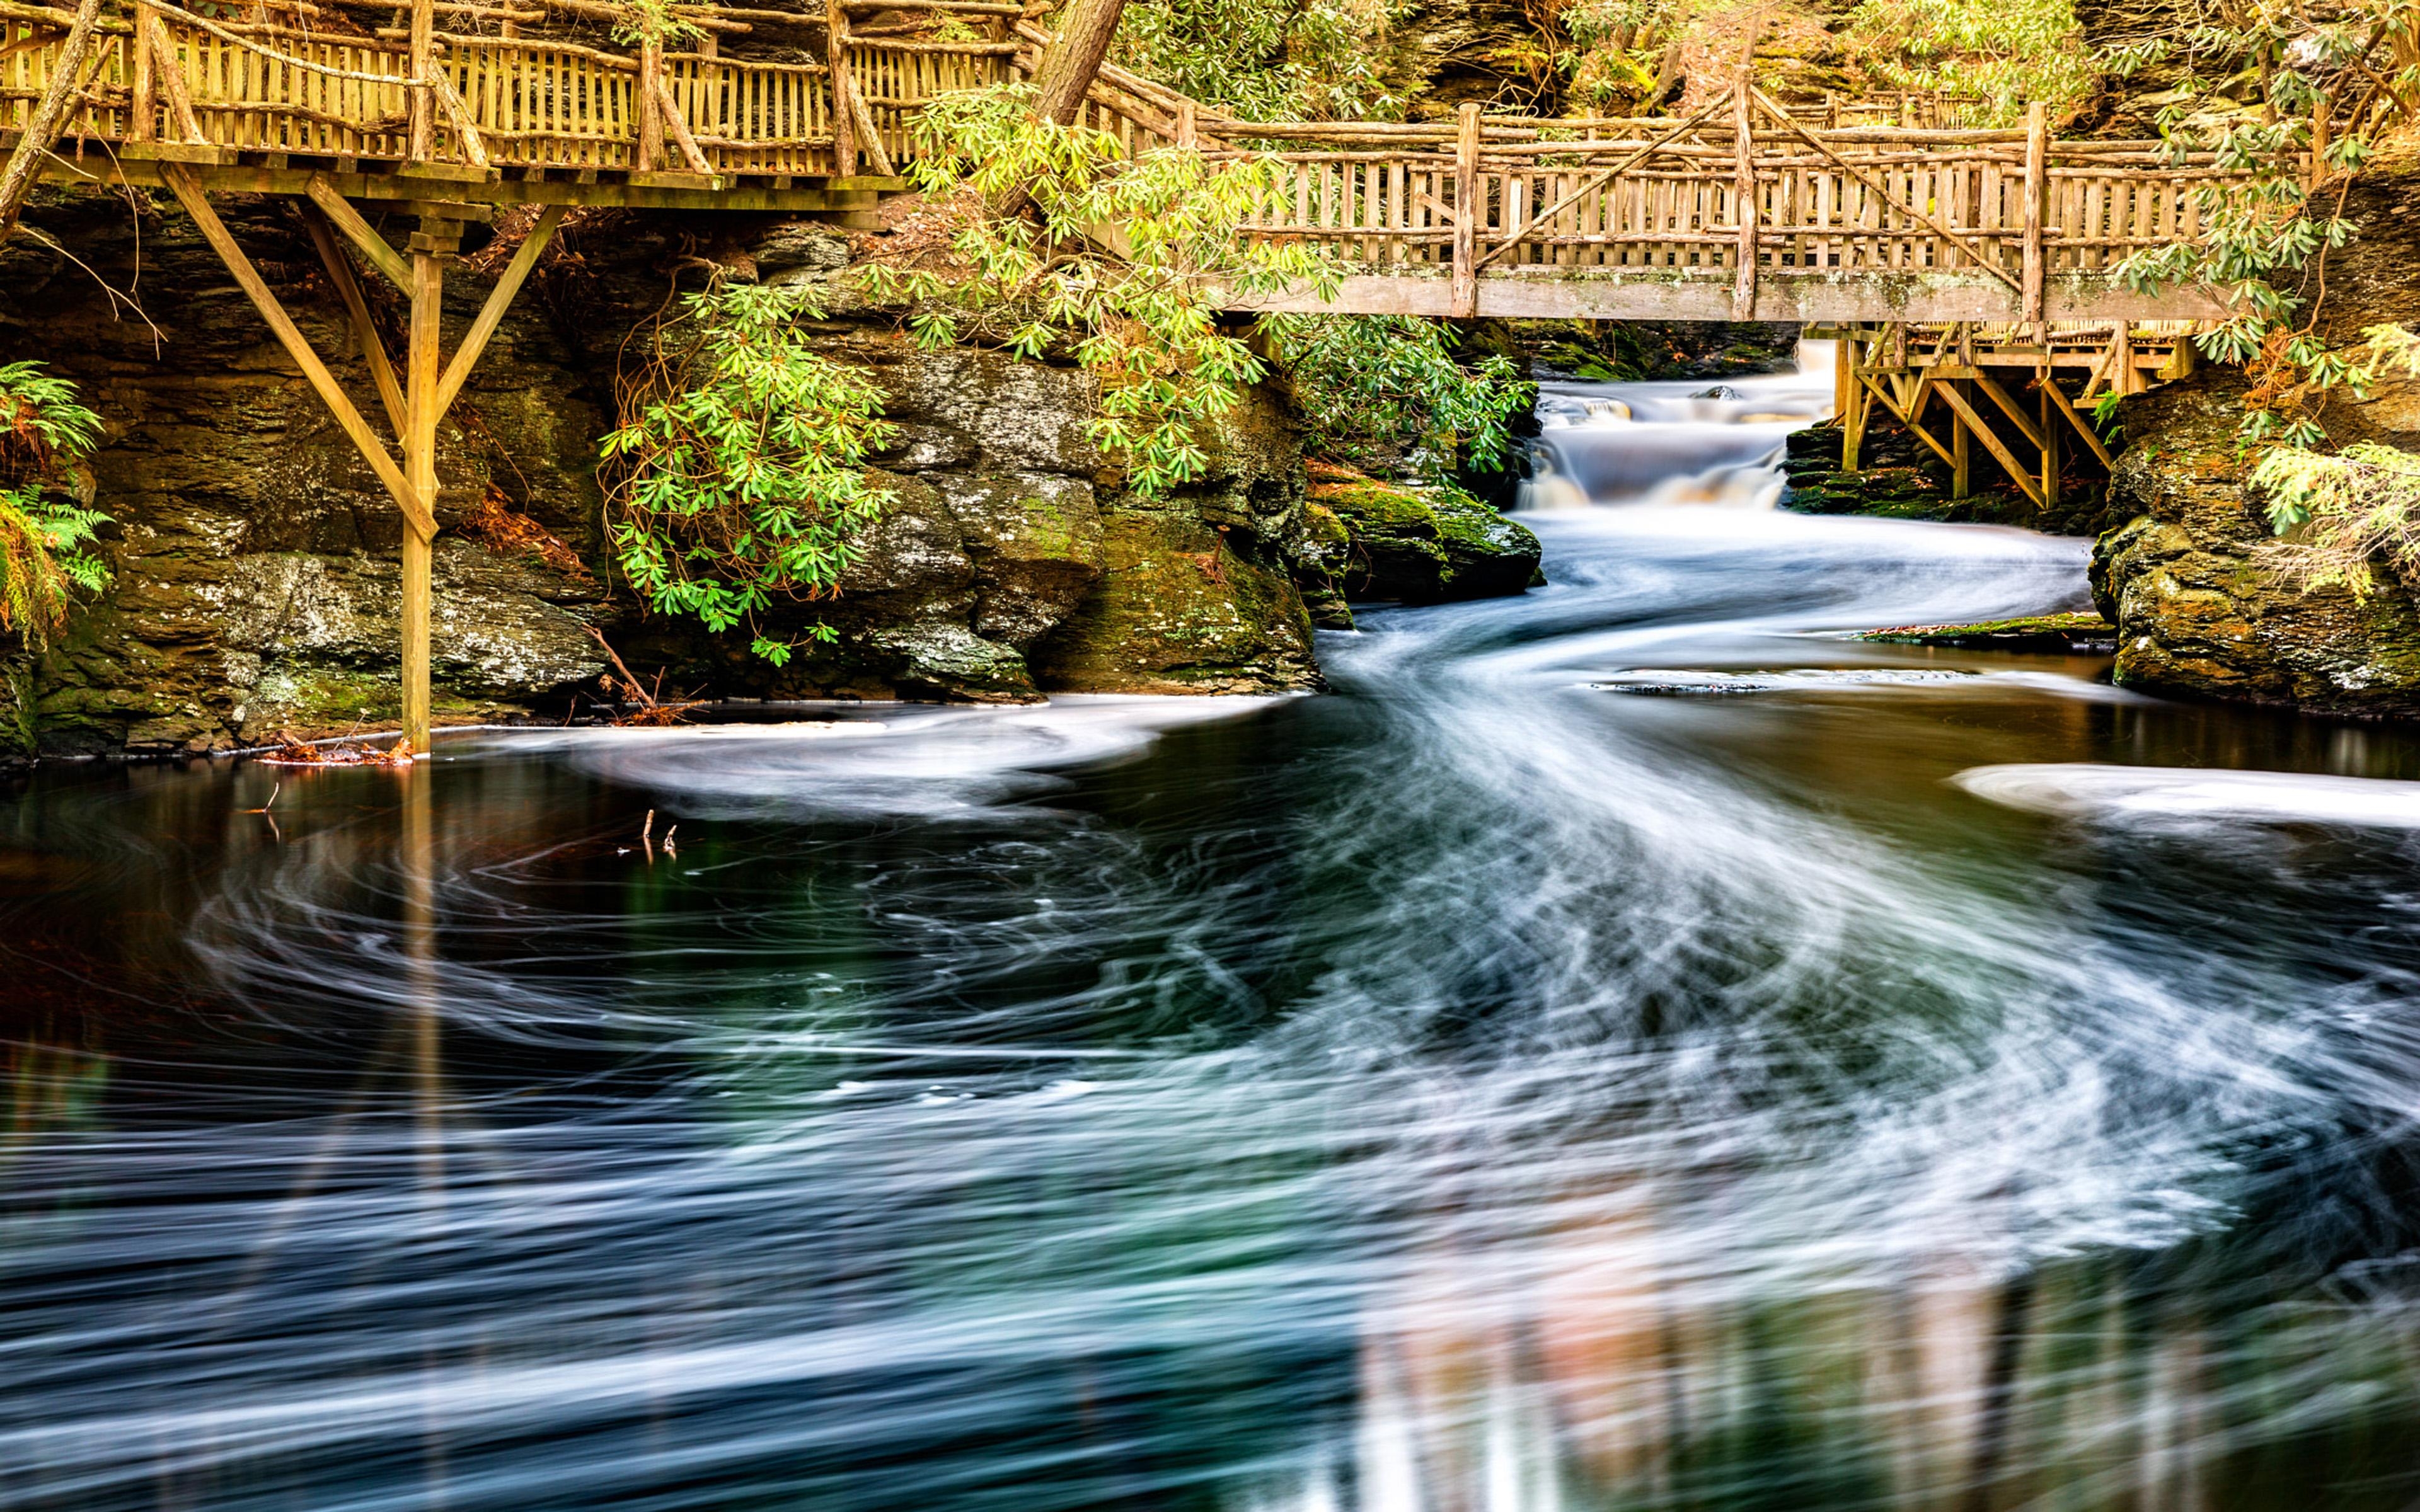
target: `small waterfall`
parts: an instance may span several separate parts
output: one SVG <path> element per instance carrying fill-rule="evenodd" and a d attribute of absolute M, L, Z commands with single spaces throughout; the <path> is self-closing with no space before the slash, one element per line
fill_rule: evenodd
<path fill-rule="evenodd" d="M 1531 445 L 1532 478 L 1524 485 L 1521 508 L 1544 511 L 1639 503 L 1702 504 L 1731 508 L 1771 509 L 1784 486 L 1779 463 L 1787 434 L 1834 412 L 1832 342 L 1801 342 L 1796 372 L 1718 380 L 1697 379 L 1597 383 L 1552 380 L 1541 383 L 1538 410 L 1544 432 Z"/>

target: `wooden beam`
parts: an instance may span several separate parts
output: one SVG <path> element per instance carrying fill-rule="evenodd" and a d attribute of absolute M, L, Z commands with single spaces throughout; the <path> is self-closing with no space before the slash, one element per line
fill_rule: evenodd
<path fill-rule="evenodd" d="M 0 240 L 14 231 L 24 202 L 41 177 L 41 167 L 75 103 L 80 103 L 85 60 L 91 48 L 100 19 L 101 0 L 82 0 L 67 37 L 52 61 L 52 73 L 41 97 L 36 102 L 0 174 Z"/>
<path fill-rule="evenodd" d="M 853 177 L 857 171 L 857 139 L 853 114 L 845 99 L 853 84 L 847 69 L 848 30 L 844 0 L 827 0 L 827 56 L 830 95 L 830 128 L 833 142 L 833 177 Z"/>
<path fill-rule="evenodd" d="M 408 423 L 405 398 L 380 335 L 375 327 L 358 284 L 323 215 L 306 212 L 303 219 L 324 265 L 346 308 L 395 435 L 400 440 Z"/>
<path fill-rule="evenodd" d="M 133 8 L 133 30 L 129 46 L 132 73 L 130 97 L 132 140 L 147 143 L 156 137 L 157 91 L 155 55 L 147 41 L 153 10 L 141 0 L 137 0 Z"/>
<path fill-rule="evenodd" d="M 851 78 L 845 93 L 859 147 L 873 172 L 881 177 L 894 177 L 896 170 L 881 139 L 878 125 L 872 113 L 871 105 Z"/>
<path fill-rule="evenodd" d="M 1971 378 L 2019 428 L 2030 444 L 2039 449 L 2042 443 L 2042 434 L 2035 425 L 2031 418 L 2025 415 L 2011 396 L 1980 368 L 1971 371 Z"/>
<path fill-rule="evenodd" d="M 1456 201 L 1451 247 L 1453 289 L 1452 309 L 1457 317 L 1477 316 L 1477 285 L 1476 232 L 1484 210 L 1478 203 L 1478 158 L 1481 141 L 1481 107 L 1476 103 L 1464 103 L 1458 110 L 1455 161 Z"/>
<path fill-rule="evenodd" d="M 1616 163 L 1613 167 L 1599 173 L 1529 217 L 1528 221 L 1512 232 L 1479 260 L 1481 267 L 1498 257 L 1569 205 L 1594 191 L 1599 190 L 1683 133 L 1699 125 L 1731 100 L 1731 92 L 1726 89 L 1687 119 L 1676 124 Z"/>
<path fill-rule="evenodd" d="M 187 210 L 335 419 L 389 491 L 411 528 L 434 535 L 435 522 L 427 503 L 370 429 L 324 363 L 317 356 L 180 163 L 162 164 L 163 177 Z"/>
<path fill-rule="evenodd" d="M 2045 381 L 2044 391 L 2056 409 L 2083 438 L 2104 468 L 2114 471 L 2114 457 L 2091 425 L 2078 411 L 2054 381 Z"/>
<path fill-rule="evenodd" d="M 1753 319 L 1760 253 L 1758 187 L 1754 158 L 1751 69 L 1753 40 L 1742 53 L 1733 91 L 1734 156 L 1732 195 L 1732 217 L 1736 229 L 1732 319 L 1743 322 Z"/>
<path fill-rule="evenodd" d="M 157 69 L 180 141 L 198 144 L 207 142 L 207 134 L 194 109 L 189 82 L 164 23 L 155 11 L 150 18 L 150 44 L 155 55 Z"/>
<path fill-rule="evenodd" d="M 406 260 L 376 232 L 344 196 L 336 191 L 324 175 L 314 175 L 304 187 L 307 195 L 337 230 L 342 232 L 372 266 L 399 289 L 409 290 L 411 273 Z"/>
<path fill-rule="evenodd" d="M 1980 440 L 2014 484 L 2038 509 L 2042 506 L 2043 499 L 2029 469 L 2024 468 L 1974 409 L 1956 383 L 1940 385 L 1943 396 L 1964 424 L 1962 434 L 1970 434 Z"/>
<path fill-rule="evenodd" d="M 512 301 L 551 242 L 565 212 L 561 206 L 550 206 L 518 249 L 436 384 L 435 410 L 441 419 L 450 409 Z"/>
<path fill-rule="evenodd" d="M 2021 319 L 2032 329 L 2038 340 L 2046 340 L 2044 322 L 2044 293 L 2046 278 L 2045 226 L 2048 182 L 2048 131 L 2046 106 L 2039 100 L 2028 106 L 2026 149 L 2024 184 Z"/>
<path fill-rule="evenodd" d="M 663 74 L 659 70 L 654 81 L 656 97 L 663 123 L 690 171 L 711 175 L 714 171 L 712 163 L 706 156 L 677 103 Z M 888 177 L 887 164 L 883 170 Z"/>
<path fill-rule="evenodd" d="M 2041 460 L 2041 490 L 2044 508 L 2054 507 L 2060 501 L 2063 475 L 2059 424 L 2050 392 L 2038 393 L 2040 433 L 2039 450 Z M 2055 378 L 2046 363 L 2038 376 L 2040 390 L 2055 392 Z"/>
<path fill-rule="evenodd" d="M 1946 464 L 1954 465 L 1955 460 L 1950 449 L 1940 442 L 1916 419 L 1915 413 L 1901 405 L 1887 390 L 1880 378 L 1869 370 L 1861 375 L 1863 381 L 1871 393 L 1881 399 L 1886 409 L 1898 419 L 1903 426 L 1926 445 Z"/>

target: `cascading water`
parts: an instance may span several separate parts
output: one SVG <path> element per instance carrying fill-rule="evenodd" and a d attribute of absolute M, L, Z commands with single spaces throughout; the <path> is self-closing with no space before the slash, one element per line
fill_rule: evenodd
<path fill-rule="evenodd" d="M 1532 445 L 1532 477 L 1525 486 L 1524 507 L 1534 510 L 1586 508 L 1613 502 L 1708 503 L 1767 509 L 1778 501 L 1782 484 L 1776 464 L 1788 433 L 1831 412 L 1831 342 L 1801 342 L 1798 372 L 1712 381 L 1703 379 L 1588 383 L 1549 380 L 1541 384 L 1537 410 L 1543 434 Z"/>
<path fill-rule="evenodd" d="M 1622 403 L 1632 418 L 1548 425 L 1538 529 L 1553 585 L 1520 598 L 1371 613 L 1322 645 L 1334 693 L 1272 701 L 1064 700 L 1036 710 L 882 708 L 752 728 L 457 736 L 413 774 L 213 767 L 48 774 L 0 813 L 10 1116 L 0 1138 L 0 1505 L 51 1508 L 1274 1508 L 2400 1507 L 2412 1501 L 2420 1410 L 2412 1179 L 2420 883 L 2410 736 L 2155 702 L 2109 687 L 2090 658 L 1929 651 L 1842 640 L 1856 626 L 2064 608 L 2080 600 L 2083 545 L 2012 532 L 1707 507 L 1767 495 L 1775 435 L 1821 398 L 1793 378 L 1695 400 L 1668 384 L 1557 388 L 1551 411 Z M 2178 766 L 2265 768 L 2195 785 Z"/>

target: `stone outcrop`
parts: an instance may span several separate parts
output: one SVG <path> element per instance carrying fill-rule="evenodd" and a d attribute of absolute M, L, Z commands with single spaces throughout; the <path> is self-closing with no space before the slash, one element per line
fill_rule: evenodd
<path fill-rule="evenodd" d="M 2366 598 L 2341 585 L 2304 592 L 2280 570 L 2268 525 L 2246 490 L 2234 436 L 2242 413 L 2241 378 L 2219 370 L 2127 402 L 2122 412 L 2134 441 L 2119 457 L 2111 493 L 2131 517 L 2097 541 L 2091 577 L 2097 603 L 2118 627 L 2116 675 L 2120 684 L 2148 691 L 2278 705 L 2330 714 L 2408 717 L 2420 715 L 2420 611 L 2406 587 L 2382 574 Z"/>
<path fill-rule="evenodd" d="M 2129 442 L 2111 483 L 2113 529 L 2099 538 L 2091 569 L 2096 597 L 2118 626 L 2117 677 L 2126 686 L 2169 694 L 2241 701 L 2349 716 L 2420 717 L 2420 606 L 2410 585 L 2381 570 L 2366 596 L 2340 586 L 2304 591 L 2285 569 L 2259 501 L 2248 491 L 2234 436 L 2243 414 L 2243 378 L 2231 369 L 2210 368 L 2190 379 L 2124 401 L 2118 414 Z M 2407 167 L 2386 169 L 2355 189 L 2346 207 L 2362 235 L 2329 257 L 2322 332 L 2335 345 L 2353 345 L 2369 325 L 2420 319 L 2420 278 L 2415 278 L 2412 227 L 2420 226 L 2420 178 Z M 2319 416 L 2335 444 L 2366 440 L 2420 452 L 2420 381 L 2390 374 L 2363 400 L 2335 394 Z"/>
<path fill-rule="evenodd" d="M 1541 546 L 1530 531 L 1453 486 L 1378 481 L 1336 466 L 1313 462 L 1313 504 L 1338 523 L 1326 535 L 1334 555 L 1320 559 L 1336 588 L 1346 599 L 1375 599 L 1421 604 L 1517 594 L 1544 579 L 1540 576 Z"/>
<path fill-rule="evenodd" d="M 850 243 L 823 226 L 719 217 L 716 242 L 665 218 L 616 213 L 576 220 L 501 330 L 441 439 L 434 671 L 441 721 L 555 717 L 604 670 L 592 625 L 669 695 L 1029 700 L 1054 689 L 1271 691 L 1318 683 L 1297 561 L 1315 548 L 1295 434 L 1281 393 L 1254 392 L 1216 439 L 1208 475 L 1170 500 L 1141 500 L 1089 442 L 1094 393 L 1082 373 L 969 348 L 918 351 L 889 313 L 860 307 L 830 276 L 851 260 Z M 0 656 L 0 744 L 62 754 L 205 750 L 391 721 L 396 705 L 400 526 L 393 506 L 181 213 L 160 204 L 62 193 L 37 202 L 28 221 L 94 270 L 89 275 L 31 236 L 0 248 L 0 355 L 40 358 L 75 381 L 108 426 L 90 478 L 116 581 L 42 655 Z M 609 578 L 594 445 L 613 419 L 613 381 L 629 332 L 713 263 L 729 278 L 825 284 L 830 318 L 814 330 L 819 350 L 874 370 L 902 438 L 876 460 L 892 501 L 831 600 L 781 607 L 765 627 L 799 644 L 783 670 L 750 655 L 745 640 L 644 614 Z M 222 213 L 367 415 L 379 412 L 370 383 L 290 206 L 236 199 Z M 462 533 L 483 509 L 561 544 L 550 552 L 480 544 Z M 467 268 L 448 281 L 448 338 L 474 316 L 486 282 Z M 94 275 L 133 291 L 148 321 L 102 292 Z"/>

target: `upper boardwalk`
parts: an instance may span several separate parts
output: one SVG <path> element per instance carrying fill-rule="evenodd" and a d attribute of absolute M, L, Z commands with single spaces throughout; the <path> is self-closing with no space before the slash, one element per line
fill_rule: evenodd
<path fill-rule="evenodd" d="M 2130 293 L 2109 272 L 2128 254 L 2197 234 L 2202 189 L 2225 175 L 2206 157 L 2176 159 L 2162 143 L 2054 140 L 2037 110 L 2024 129 L 1964 128 L 1942 99 L 1813 105 L 1778 103 L 1744 79 L 1679 118 L 1555 120 L 1481 114 L 1430 123 L 1243 123 L 1113 66 L 1094 85 L 1084 118 L 1142 149 L 1276 156 L 1280 186 L 1253 214 L 1248 234 L 1324 245 L 1345 266 L 1333 301 L 1305 291 L 1279 307 L 1440 316 L 1865 321 L 1964 321 L 2206 318 L 2221 313 L 2203 290 Z M 201 188 L 395 199 L 790 211 L 850 218 L 897 188 L 915 111 L 934 96 L 1030 72 L 1048 40 L 1010 0 L 830 0 L 817 11 L 675 7 L 707 29 L 688 51 L 601 46 L 614 7 L 597 0 L 499 0 L 416 7 L 415 25 L 333 32 L 309 18 L 342 10 L 286 0 L 222 20 L 173 6 L 126 0 L 104 25 L 61 132 L 52 175 L 157 184 L 162 162 L 178 162 Z M 55 73 L 70 12 L 0 0 L 0 126 L 21 126 Z M 438 31 L 430 18 L 459 14 L 496 26 L 488 35 Z M 750 29 L 791 43 L 730 54 Z"/>

